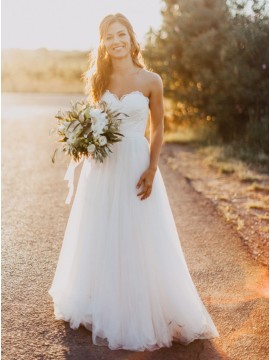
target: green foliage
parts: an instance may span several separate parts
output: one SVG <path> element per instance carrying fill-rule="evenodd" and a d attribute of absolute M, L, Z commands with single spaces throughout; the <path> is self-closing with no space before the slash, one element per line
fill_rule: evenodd
<path fill-rule="evenodd" d="M 61 143 L 61 148 L 64 153 L 72 157 L 74 161 L 79 161 L 83 157 L 90 157 L 102 163 L 111 151 L 110 147 L 113 143 L 121 141 L 124 135 L 118 132 L 122 119 L 117 117 L 122 114 L 128 116 L 127 114 L 122 113 L 117 110 L 111 110 L 108 104 L 104 101 L 100 101 L 98 107 L 96 107 L 92 104 L 83 100 L 75 102 L 71 102 L 70 109 L 64 111 L 59 110 L 55 117 L 57 120 L 57 125 L 49 131 L 50 134 L 57 133 L 58 136 L 57 143 Z M 55 163 L 56 155 L 59 149 L 57 147 L 51 157 L 51 160 L 53 164 Z"/>
<path fill-rule="evenodd" d="M 249 15 L 244 11 L 248 1 L 242 1 L 232 0 L 229 4 L 224 0 L 166 0 L 162 11 L 163 23 L 159 31 L 149 30 L 148 35 L 148 41 L 143 54 L 149 67 L 161 74 L 163 79 L 165 96 L 173 100 L 174 106 L 174 115 L 178 122 L 189 120 L 194 121 L 205 119 L 207 124 L 212 121 L 216 123 L 219 136 L 226 142 L 235 140 L 242 141 L 253 146 L 256 137 L 247 135 L 253 124 L 259 134 L 265 129 L 268 118 L 268 16 L 265 12 L 265 7 L 261 1 L 253 1 L 253 14 Z M 258 145 L 265 149 L 269 146 L 265 135 Z"/>

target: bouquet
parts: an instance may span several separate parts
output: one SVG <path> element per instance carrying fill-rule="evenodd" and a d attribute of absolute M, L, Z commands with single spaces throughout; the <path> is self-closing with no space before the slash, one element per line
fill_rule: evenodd
<path fill-rule="evenodd" d="M 57 141 L 62 144 L 62 151 L 70 156 L 75 162 L 80 161 L 82 157 L 90 157 L 102 163 L 111 151 L 110 146 L 114 143 L 120 141 L 123 135 L 119 131 L 121 119 L 118 118 L 121 113 L 117 111 L 111 111 L 108 107 L 106 102 L 102 101 L 99 102 L 100 107 L 98 108 L 82 100 L 75 103 L 71 102 L 71 109 L 63 112 L 60 109 L 55 117 L 58 121 L 56 128 L 50 129 L 50 134 L 54 133 L 56 130 L 59 137 Z M 56 148 L 51 158 L 52 162 L 55 163 L 56 153 L 60 149 Z"/>

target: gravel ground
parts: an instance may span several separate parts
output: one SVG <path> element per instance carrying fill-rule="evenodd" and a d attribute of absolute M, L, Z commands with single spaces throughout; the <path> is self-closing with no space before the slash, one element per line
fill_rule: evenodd
<path fill-rule="evenodd" d="M 54 320 L 53 307 L 48 291 L 53 277 L 71 204 L 66 206 L 65 199 L 68 191 L 67 182 L 63 180 L 67 162 L 61 160 L 54 166 L 49 162 L 54 145 L 48 135 L 49 128 L 54 124 L 53 117 L 59 108 L 68 106 L 71 96 L 36 94 L 14 95 L 3 94 L 2 99 L 2 355 L 3 360 L 40 359 L 56 360 L 61 359 L 84 360 L 93 359 L 102 359 L 211 360 L 227 359 L 234 360 L 268 360 L 268 301 L 264 296 L 264 289 L 267 283 L 266 269 L 255 261 L 247 252 L 236 232 L 217 212 L 211 201 L 195 191 L 182 173 L 173 171 L 167 163 L 168 152 L 164 144 L 160 160 L 160 168 L 164 179 L 179 232 L 180 239 L 193 280 L 220 333 L 220 338 L 212 340 L 196 340 L 187 347 L 179 344 L 174 344 L 171 348 L 150 352 L 113 351 L 105 347 L 92 345 L 91 333 L 81 326 L 78 330 L 72 330 L 67 322 Z M 76 169 L 76 181 L 82 166 Z"/>

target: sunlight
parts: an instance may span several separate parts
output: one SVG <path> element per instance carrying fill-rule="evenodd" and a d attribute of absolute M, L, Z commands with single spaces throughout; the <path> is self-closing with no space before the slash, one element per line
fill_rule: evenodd
<path fill-rule="evenodd" d="M 133 26 L 139 42 L 143 41 L 144 36 L 151 26 L 156 29 L 161 26 L 161 16 L 160 11 L 161 5 L 159 0 L 139 0 L 135 2 L 128 2 L 124 0 L 117 0 L 113 1 L 107 0 L 98 3 L 93 0 L 51 0 L 44 2 L 33 0 L 2 0 L 2 48 L 17 48 L 34 49 L 44 47 L 49 49 L 74 50 L 86 50 L 98 44 L 98 26 L 103 17 L 109 14 L 113 14 L 119 12 L 123 13 L 131 22 Z"/>
<path fill-rule="evenodd" d="M 212 305 L 221 305 L 239 303 L 243 303 L 262 298 L 269 299 L 269 277 L 268 272 L 266 268 L 262 268 L 256 270 L 252 276 L 247 273 L 246 275 L 244 288 L 245 292 L 232 291 L 232 292 L 227 291 L 221 298 L 220 295 L 216 296 L 210 295 L 204 296 L 204 300 L 208 303 Z"/>
<path fill-rule="evenodd" d="M 259 295 L 259 297 L 268 298 L 269 298 L 269 277 L 267 269 L 263 269 L 261 275 L 260 273 L 260 277 L 255 280 L 255 281 L 248 283 L 246 287 Z"/>

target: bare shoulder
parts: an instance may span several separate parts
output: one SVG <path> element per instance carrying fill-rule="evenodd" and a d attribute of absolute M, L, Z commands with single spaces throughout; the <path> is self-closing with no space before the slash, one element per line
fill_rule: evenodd
<path fill-rule="evenodd" d="M 147 91 L 149 98 L 156 96 L 162 96 L 163 94 L 163 82 L 161 76 L 157 73 L 144 69 L 142 73 L 144 79 L 145 87 L 147 90 Z"/>
<path fill-rule="evenodd" d="M 154 86 L 162 87 L 163 85 L 162 79 L 160 75 L 159 74 L 152 71 L 150 71 L 146 69 L 144 69 L 143 72 L 142 72 L 146 82 Z"/>
<path fill-rule="evenodd" d="M 162 79 L 160 75 L 152 71 L 150 71 L 146 69 L 145 68 L 142 72 L 143 80 L 144 84 L 144 88 L 145 88 L 149 98 L 156 96 L 154 95 L 161 97 L 163 94 L 163 84 Z"/>
<path fill-rule="evenodd" d="M 163 103 L 163 82 L 161 76 L 155 72 L 144 69 L 143 69 L 142 73 L 141 71 L 143 81 L 143 85 L 145 92 L 144 92 L 149 99 L 150 101 L 150 109 L 156 109 L 156 111 L 162 111 Z"/>

